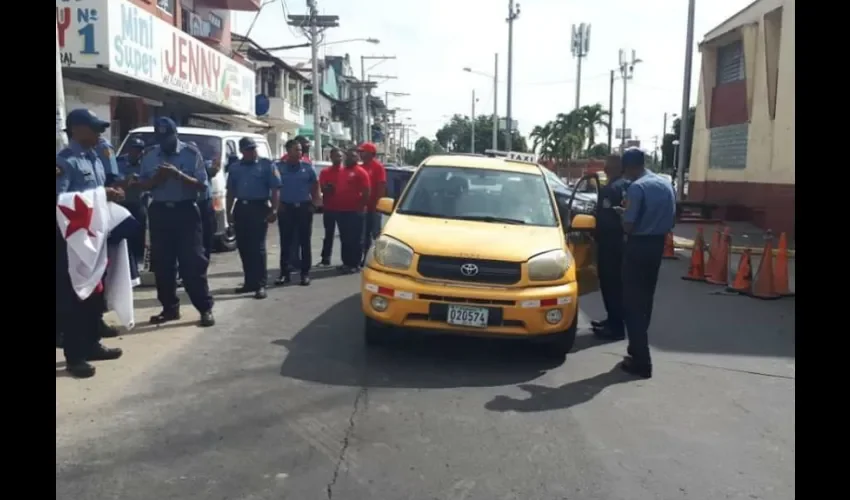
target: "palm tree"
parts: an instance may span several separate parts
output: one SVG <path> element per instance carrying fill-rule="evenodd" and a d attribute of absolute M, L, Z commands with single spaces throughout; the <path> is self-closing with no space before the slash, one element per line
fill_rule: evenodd
<path fill-rule="evenodd" d="M 608 120 L 610 116 L 610 112 L 602 107 L 602 104 L 598 104 L 582 106 L 578 111 L 581 117 L 581 121 L 587 137 L 587 148 L 588 150 L 595 144 L 596 132 L 597 127 L 602 127 L 609 128 L 610 124 Z"/>

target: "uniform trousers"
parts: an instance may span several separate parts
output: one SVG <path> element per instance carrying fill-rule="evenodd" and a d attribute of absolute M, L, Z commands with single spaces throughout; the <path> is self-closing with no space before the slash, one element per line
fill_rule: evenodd
<path fill-rule="evenodd" d="M 267 254 L 266 241 L 268 230 L 267 216 L 269 212 L 267 200 L 238 200 L 234 208 L 234 218 L 237 247 L 243 268 L 245 288 L 254 290 L 267 285 Z"/>
<path fill-rule="evenodd" d="M 312 259 L 311 248 L 313 209 L 311 202 L 295 203 L 281 203 L 278 215 L 281 254 L 280 259 L 280 266 L 281 274 L 285 275 L 291 272 L 290 261 L 293 252 L 286 250 L 291 249 L 296 239 L 300 250 L 300 271 L 302 276 L 308 275 L 311 268 Z"/>
<path fill-rule="evenodd" d="M 149 208 L 151 251 L 151 266 L 155 275 L 158 300 L 165 310 L 172 311 L 179 309 L 179 299 L 177 295 L 176 282 L 178 268 L 185 289 L 194 307 L 201 313 L 212 311 L 213 299 L 210 293 L 207 278 L 208 260 L 205 253 L 202 241 L 202 224 L 200 211 L 195 201 L 182 201 L 180 202 L 152 202 Z"/>
<path fill-rule="evenodd" d="M 79 298 L 73 288 L 68 270 L 67 244 L 57 224 L 56 229 L 56 284 L 55 291 L 57 331 L 62 329 L 64 354 L 68 364 L 83 362 L 98 345 L 101 339 L 100 325 L 105 304 L 103 293 L 95 292 L 83 301 Z"/>
<path fill-rule="evenodd" d="M 643 364 L 651 364 L 648 337 L 648 330 L 651 320 L 654 298 L 665 241 L 665 235 L 631 235 L 624 246 L 623 271 L 623 284 L 624 316 L 628 337 L 628 354 L 637 362 Z"/>
<path fill-rule="evenodd" d="M 323 216 L 324 236 L 321 257 L 322 262 L 330 262 L 332 254 L 336 228 L 338 224 L 337 220 L 338 216 L 338 212 L 325 209 L 322 215 Z"/>
<path fill-rule="evenodd" d="M 337 214 L 337 222 L 339 229 L 340 236 L 341 256 L 343 265 L 353 268 L 359 266 L 363 257 L 362 250 L 362 242 L 361 238 L 363 234 L 364 214 L 358 211 L 339 211 Z"/>
<path fill-rule="evenodd" d="M 600 290 L 607 315 L 607 326 L 612 332 L 624 333 L 623 304 L 623 249 L 624 245 L 622 231 L 614 234 L 597 234 L 598 268 Z"/>
<path fill-rule="evenodd" d="M 213 248 L 216 225 L 215 211 L 211 199 L 207 198 L 198 201 L 198 207 L 201 215 L 202 235 L 202 243 L 204 250 L 204 254 L 209 262 L 211 254 Z"/>

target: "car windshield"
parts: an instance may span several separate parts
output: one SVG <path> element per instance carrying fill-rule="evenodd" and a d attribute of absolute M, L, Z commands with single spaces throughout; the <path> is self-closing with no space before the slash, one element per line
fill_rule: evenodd
<path fill-rule="evenodd" d="M 395 168 L 388 168 L 386 171 L 387 180 L 386 187 L 386 196 L 394 198 L 400 197 L 406 185 L 412 176 L 413 172 L 411 171 L 403 170 Z"/>
<path fill-rule="evenodd" d="M 179 134 L 179 139 L 184 142 L 191 142 L 196 143 L 204 159 L 212 161 L 220 159 L 222 148 L 222 141 L 221 137 L 203 135 L 187 134 Z M 136 132 L 130 134 L 128 139 L 135 138 L 140 138 L 147 146 L 154 145 L 153 132 Z M 123 147 L 119 154 L 123 154 L 125 148 Z M 127 144 L 127 139 L 123 144 Z"/>
<path fill-rule="evenodd" d="M 557 226 L 557 218 L 553 209 L 549 192 L 542 176 L 538 174 L 486 169 L 433 166 L 423 166 L 415 177 L 400 204 L 396 213 L 439 218 L 541 226 Z"/>

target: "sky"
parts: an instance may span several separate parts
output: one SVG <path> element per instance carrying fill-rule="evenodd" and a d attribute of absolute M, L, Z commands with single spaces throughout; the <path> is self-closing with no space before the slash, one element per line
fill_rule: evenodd
<path fill-rule="evenodd" d="M 627 87 L 627 126 L 645 149 L 652 149 L 654 136 L 662 135 L 664 113 L 681 113 L 687 14 L 687 0 L 520 0 L 520 16 L 514 23 L 512 114 L 522 135 L 575 106 L 577 64 L 570 51 L 571 24 L 588 23 L 592 25 L 589 52 L 582 62 L 581 105 L 600 103 L 607 109 L 609 98 L 609 71 L 617 67 L 619 49 L 634 50 L 640 60 Z M 361 56 L 396 56 L 396 60 L 366 61 L 367 74 L 393 75 L 396 79 L 380 81 L 373 95 L 384 97 L 385 92 L 406 92 L 408 97 L 390 97 L 390 107 L 403 107 L 419 135 L 431 138 L 452 114 L 470 115 L 473 89 L 477 94 L 476 114 L 493 113 L 493 78 L 463 71 L 464 66 L 492 76 L 495 52 L 499 54 L 498 111 L 502 117 L 506 113 L 508 14 L 508 0 L 317 0 L 321 15 L 338 15 L 340 27 L 327 30 L 325 41 L 371 38 L 381 40 L 378 45 L 358 41 L 329 45 L 321 49 L 321 55 L 350 55 L 355 74 L 359 77 Z M 307 42 L 297 30 L 287 27 L 284 13 L 307 14 L 305 0 L 267 0 L 259 15 L 244 12 L 232 14 L 232 31 L 245 34 L 256 17 L 249 37 L 263 47 Z M 695 21 L 695 43 L 701 41 L 706 33 L 749 4 L 752 0 L 714 0 L 697 2 Z M 309 62 L 310 49 L 280 51 L 275 54 L 288 63 Z M 622 83 L 618 76 L 614 91 L 614 127 L 621 127 Z M 695 51 L 690 101 L 696 101 L 700 62 Z"/>

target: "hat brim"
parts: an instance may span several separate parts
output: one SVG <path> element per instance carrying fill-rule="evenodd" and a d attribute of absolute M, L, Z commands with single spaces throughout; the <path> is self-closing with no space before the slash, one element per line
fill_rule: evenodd
<path fill-rule="evenodd" d="M 249 145 L 240 147 L 241 152 L 242 151 L 249 150 L 253 150 L 257 149 L 257 145 L 255 144 L 251 145 Z"/>

